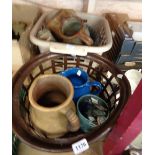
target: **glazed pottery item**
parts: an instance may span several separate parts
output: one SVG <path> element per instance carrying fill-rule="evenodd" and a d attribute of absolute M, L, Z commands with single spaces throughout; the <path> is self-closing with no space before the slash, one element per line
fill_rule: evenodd
<path fill-rule="evenodd" d="M 77 111 L 80 121 L 80 125 L 81 129 L 85 132 L 89 132 L 90 131 L 95 127 L 102 124 L 108 119 L 109 115 L 109 113 L 108 104 L 103 100 L 97 96 L 89 94 L 90 95 L 85 95 L 80 98 L 77 103 Z"/>
<path fill-rule="evenodd" d="M 133 93 L 138 85 L 140 81 L 142 78 L 142 73 L 139 71 L 135 69 L 131 69 L 127 71 L 126 70 L 125 75 L 129 81 L 131 88 L 131 92 L 133 95 Z"/>
<path fill-rule="evenodd" d="M 91 38 L 89 33 L 88 28 L 84 23 L 85 23 L 85 20 L 83 20 L 77 16 L 73 10 L 60 10 L 50 21 L 49 18 L 46 22 L 47 28 L 50 29 L 53 34 L 61 41 L 67 43 L 78 44 L 82 44 L 82 42 L 89 46 L 93 44 L 93 40 Z"/>
<path fill-rule="evenodd" d="M 73 68 L 66 70 L 60 73 L 62 75 L 66 77 L 70 80 L 74 87 L 74 98 L 73 98 L 76 103 L 77 101 L 81 96 L 92 93 L 93 94 L 97 95 L 101 92 L 102 88 L 102 86 L 100 82 L 94 81 L 91 82 L 89 79 L 88 74 L 83 70 L 79 68 Z M 93 87 L 97 87 L 99 89 L 95 91 L 91 91 L 92 86 Z"/>
<path fill-rule="evenodd" d="M 30 108 L 30 115 L 32 123 L 36 129 L 37 129 L 48 137 L 57 137 L 61 136 L 70 131 L 74 132 L 78 130 L 80 125 L 79 124 L 79 120 L 76 114 L 75 104 L 72 100 L 74 92 L 73 86 L 72 85 L 70 81 L 66 78 L 59 75 L 54 74 L 50 75 L 44 75 L 41 75 L 34 80 L 29 90 L 29 99 L 31 107 Z"/>
<path fill-rule="evenodd" d="M 40 29 L 42 30 L 38 31 L 37 36 L 39 39 L 49 41 L 56 41 L 52 34 L 51 33 L 48 29 L 44 28 L 45 29 Z"/>

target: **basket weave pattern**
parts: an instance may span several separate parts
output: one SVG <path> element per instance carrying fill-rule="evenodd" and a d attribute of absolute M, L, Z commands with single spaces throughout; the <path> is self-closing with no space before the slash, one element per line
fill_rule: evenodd
<path fill-rule="evenodd" d="M 125 76 L 119 79 L 118 75 L 123 73 L 109 61 L 95 54 L 89 54 L 85 57 L 77 56 L 75 57 L 68 55 L 45 53 L 43 53 L 24 65 L 17 73 L 14 77 L 13 82 L 13 130 L 21 140 L 34 147 L 48 151 L 59 152 L 61 147 L 61 152 L 64 151 L 70 150 L 71 144 L 85 137 L 91 143 L 103 138 L 105 136 L 107 129 L 111 129 L 116 120 L 125 104 L 130 94 L 130 87 L 128 82 Z M 105 89 L 101 92 L 99 96 L 103 99 L 109 104 L 109 108 L 111 113 L 109 118 L 104 124 L 97 127 L 90 133 L 84 133 L 80 130 L 74 133 L 68 133 L 64 136 L 59 138 L 51 139 L 48 138 L 42 133 L 37 129 L 33 127 L 29 115 L 29 108 L 28 91 L 34 79 L 41 74 L 55 74 L 65 70 L 72 67 L 79 67 L 86 71 L 89 75 L 90 79 L 100 81 Z"/>

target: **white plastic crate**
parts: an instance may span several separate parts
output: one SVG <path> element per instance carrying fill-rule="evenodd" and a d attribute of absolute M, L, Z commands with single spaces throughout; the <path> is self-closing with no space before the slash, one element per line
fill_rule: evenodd
<path fill-rule="evenodd" d="M 30 38 L 31 42 L 39 47 L 41 53 L 48 51 L 65 54 L 77 55 L 84 56 L 88 54 L 86 53 L 96 53 L 100 55 L 104 52 L 108 51 L 112 46 L 112 38 L 110 29 L 109 24 L 107 20 L 104 16 L 98 16 L 80 12 L 76 12 L 76 15 L 83 19 L 87 19 L 87 23 L 90 27 L 90 33 L 92 38 L 94 42 L 93 46 L 80 45 L 76 45 L 72 44 L 58 42 L 46 41 L 40 39 L 36 37 L 37 34 L 39 30 L 43 27 L 45 19 L 47 18 L 47 16 L 53 17 L 59 10 L 55 10 L 51 12 L 47 12 L 42 15 L 38 21 L 34 26 L 30 34 Z"/>

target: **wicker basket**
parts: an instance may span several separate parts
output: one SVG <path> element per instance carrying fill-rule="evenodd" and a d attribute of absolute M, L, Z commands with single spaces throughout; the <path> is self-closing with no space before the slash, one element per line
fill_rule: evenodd
<path fill-rule="evenodd" d="M 25 144 L 20 141 L 16 136 L 16 135 L 13 134 L 12 141 L 12 155 L 74 155 L 74 152 L 73 151 L 60 153 L 47 152 L 42 150 L 38 150 L 28 146 L 28 145 Z M 103 155 L 103 143 L 99 141 L 100 142 L 94 143 L 91 145 L 89 145 L 89 149 L 80 154 L 81 155 Z"/>
<path fill-rule="evenodd" d="M 89 26 L 91 26 L 90 29 L 90 35 L 94 41 L 94 42 L 93 46 L 79 45 L 68 44 L 59 42 L 53 42 L 41 40 L 36 37 L 38 31 L 44 26 L 44 22 L 47 17 L 49 16 L 51 17 L 55 15 L 58 11 L 59 10 L 56 10 L 51 12 L 45 13 L 43 14 L 33 28 L 30 34 L 30 38 L 31 42 L 39 47 L 41 53 L 48 51 L 51 51 L 56 53 L 67 54 L 77 55 L 84 56 L 88 54 L 86 53 L 96 53 L 101 55 L 104 52 L 108 51 L 112 46 L 112 38 L 110 29 L 109 24 L 105 17 L 103 16 L 98 16 L 80 12 L 76 12 L 76 15 L 83 19 L 86 19 Z"/>
<path fill-rule="evenodd" d="M 100 140 L 103 140 L 107 134 L 112 128 L 121 111 L 126 103 L 128 98 L 130 94 L 130 89 L 129 82 L 119 69 L 113 64 L 109 61 L 96 54 L 89 54 L 85 57 L 79 56 L 74 57 L 69 55 L 53 54 L 49 52 L 45 52 L 34 58 L 23 66 L 16 74 L 13 79 L 13 102 L 13 130 L 20 140 L 35 148 L 46 151 L 55 152 L 71 151 L 71 144 L 78 141 L 82 138 L 86 138 L 89 143 L 90 144 Z M 101 82 L 105 89 L 101 92 L 99 96 L 103 99 L 109 104 L 110 111 L 110 116 L 108 120 L 103 124 L 97 127 L 92 131 L 88 133 L 84 133 L 80 130 L 74 133 L 68 133 L 62 137 L 53 139 L 49 139 L 44 135 L 35 130 L 31 123 L 29 116 L 29 108 L 28 91 L 32 82 L 38 75 L 43 74 L 49 74 L 58 73 L 72 67 L 79 67 L 85 70 L 88 74 L 90 78 Z"/>
<path fill-rule="evenodd" d="M 20 143 L 19 139 L 15 136 L 17 135 L 12 134 L 12 155 L 17 155 L 19 143 Z"/>

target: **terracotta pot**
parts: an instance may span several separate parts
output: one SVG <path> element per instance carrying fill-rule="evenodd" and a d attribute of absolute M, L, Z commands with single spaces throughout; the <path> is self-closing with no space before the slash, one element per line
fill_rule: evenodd
<path fill-rule="evenodd" d="M 89 46 L 93 44 L 93 40 L 91 38 L 89 33 L 88 28 L 84 23 L 85 21 L 78 17 L 73 10 L 60 10 L 50 21 L 48 18 L 47 22 L 46 20 L 47 26 L 57 38 L 61 41 L 66 42 L 64 43 L 82 44 L 82 42 Z"/>
<path fill-rule="evenodd" d="M 32 123 L 33 124 L 35 128 L 48 137 L 52 138 L 54 137 L 58 137 L 63 135 L 69 131 L 73 132 L 78 130 L 80 126 L 78 117 L 77 116 L 74 102 L 72 100 L 74 92 L 73 87 L 69 80 L 68 79 L 56 74 L 51 75 L 47 75 L 43 74 L 45 75 L 41 75 L 35 79 L 31 86 L 29 90 L 29 99 L 31 107 L 30 108 L 30 115 Z"/>

